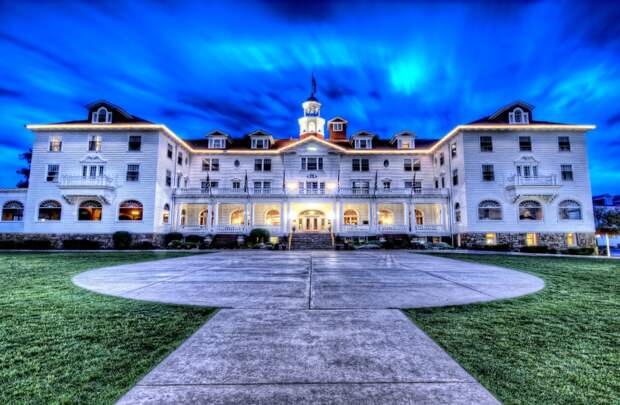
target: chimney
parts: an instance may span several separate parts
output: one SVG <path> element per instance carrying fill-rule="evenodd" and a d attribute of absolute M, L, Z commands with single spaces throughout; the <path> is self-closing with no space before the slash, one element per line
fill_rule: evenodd
<path fill-rule="evenodd" d="M 332 141 L 347 141 L 347 135 L 346 133 L 348 122 L 340 117 L 336 117 L 328 122 L 329 140 Z"/>

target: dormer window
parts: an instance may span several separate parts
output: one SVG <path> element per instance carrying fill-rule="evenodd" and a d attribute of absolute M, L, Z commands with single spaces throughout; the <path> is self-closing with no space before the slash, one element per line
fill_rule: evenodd
<path fill-rule="evenodd" d="M 92 123 L 107 124 L 112 123 L 112 112 L 108 111 L 105 107 L 100 107 L 97 111 L 93 112 L 92 119 Z"/>
<path fill-rule="evenodd" d="M 211 149 L 225 149 L 225 144 L 226 140 L 222 138 L 210 138 L 209 140 L 208 147 Z"/>
<path fill-rule="evenodd" d="M 412 147 L 412 142 L 410 138 L 399 138 L 397 142 L 398 148 L 399 149 L 411 149 Z"/>
<path fill-rule="evenodd" d="M 355 139 L 354 143 L 355 149 L 371 149 L 372 147 L 372 140 L 370 139 Z"/>
<path fill-rule="evenodd" d="M 525 113 L 521 108 L 517 107 L 511 112 L 509 112 L 509 123 L 512 124 L 528 124 L 529 122 L 529 115 L 526 111 Z"/>
<path fill-rule="evenodd" d="M 339 132 L 343 130 L 343 123 L 341 122 L 336 122 L 332 123 L 332 130 L 336 132 Z"/>
<path fill-rule="evenodd" d="M 254 149 L 268 149 L 269 145 L 269 141 L 268 139 L 254 138 L 251 142 L 251 148 Z"/>

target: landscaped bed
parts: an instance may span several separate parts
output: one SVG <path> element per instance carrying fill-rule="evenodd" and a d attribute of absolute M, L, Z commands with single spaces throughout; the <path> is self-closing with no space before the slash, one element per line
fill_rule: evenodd
<path fill-rule="evenodd" d="M 209 318 L 214 309 L 196 307 L 148 303 L 99 295 L 82 289 L 72 284 L 71 277 L 80 272 L 93 268 L 140 261 L 177 257 L 184 254 L 143 252 L 109 253 L 90 252 L 77 254 L 67 253 L 0 253 L 0 403 L 112 403 L 137 382 L 140 378 Z"/>
<path fill-rule="evenodd" d="M 502 401 L 509 404 L 558 403 L 617 403 L 620 393 L 620 261 L 586 259 L 483 255 L 450 254 L 445 257 L 502 266 L 532 273 L 544 279 L 546 284 L 543 290 L 535 294 L 516 299 L 479 304 L 440 308 L 406 310 L 407 314 L 466 369 Z"/>

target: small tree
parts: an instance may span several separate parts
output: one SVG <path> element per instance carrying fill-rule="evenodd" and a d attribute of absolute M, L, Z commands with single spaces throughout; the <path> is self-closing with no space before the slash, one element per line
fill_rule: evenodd
<path fill-rule="evenodd" d="M 25 178 L 21 180 L 17 183 L 17 188 L 28 188 L 29 182 L 29 178 L 31 169 L 32 153 L 32 147 L 28 151 L 23 153 L 19 155 L 19 159 L 25 161 L 27 166 L 20 169 L 15 172 Z"/>
<path fill-rule="evenodd" d="M 249 233 L 248 241 L 253 244 L 260 243 L 265 243 L 269 241 L 270 235 L 269 231 L 265 229 L 260 228 L 256 228 L 251 230 L 250 235 Z"/>
<path fill-rule="evenodd" d="M 609 235 L 615 235 L 620 234 L 620 210 L 616 209 L 611 209 L 599 208 L 595 210 L 595 217 L 597 228 L 597 232 L 601 234 L 605 235 L 606 243 L 607 256 L 611 255 L 609 243 Z"/>

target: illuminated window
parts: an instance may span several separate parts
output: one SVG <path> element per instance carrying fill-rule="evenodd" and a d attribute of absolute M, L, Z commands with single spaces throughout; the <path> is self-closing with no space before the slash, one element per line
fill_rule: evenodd
<path fill-rule="evenodd" d="M 170 208 L 169 204 L 165 204 L 163 208 L 162 221 L 163 224 L 167 224 L 169 223 L 170 215 Z"/>
<path fill-rule="evenodd" d="M 121 221 L 141 221 L 143 217 L 143 206 L 141 202 L 134 200 L 129 200 L 122 202 L 119 206 L 119 212 L 118 219 Z"/>
<path fill-rule="evenodd" d="M 49 151 L 52 152 L 61 152 L 62 150 L 62 140 L 61 136 L 55 135 L 49 137 Z"/>
<path fill-rule="evenodd" d="M 359 220 L 357 212 L 355 210 L 349 209 L 344 212 L 344 224 L 347 225 L 358 225 Z"/>
<path fill-rule="evenodd" d="M 234 210 L 230 215 L 230 224 L 235 225 L 243 225 L 244 221 L 244 215 L 243 210 Z"/>
<path fill-rule="evenodd" d="M 379 225 L 387 225 L 394 224 L 394 215 L 392 211 L 387 209 L 380 209 L 378 212 L 379 216 L 378 221 Z"/>
<path fill-rule="evenodd" d="M 538 242 L 538 238 L 536 233 L 527 233 L 525 243 L 526 241 L 526 246 L 537 246 Z"/>
<path fill-rule="evenodd" d="M 415 209 L 415 221 L 416 225 L 423 225 L 424 223 L 424 216 L 422 211 L 418 209 Z"/>
<path fill-rule="evenodd" d="M 199 215 L 199 225 L 203 227 L 207 225 L 208 211 L 208 210 L 204 209 L 206 210 L 202 210 Z"/>
<path fill-rule="evenodd" d="M 265 219 L 266 223 L 269 225 L 275 226 L 280 225 L 280 213 L 279 211 L 274 209 L 275 210 L 270 210 L 266 212 Z"/>
<path fill-rule="evenodd" d="M 496 245 L 497 243 L 497 237 L 496 233 L 486 233 L 485 236 L 485 244 L 488 245 Z"/>
<path fill-rule="evenodd" d="M 566 240 L 567 246 L 576 246 L 577 244 L 576 238 L 574 233 L 571 232 L 566 234 Z"/>
<path fill-rule="evenodd" d="M 78 210 L 78 220 L 83 221 L 101 221 L 102 215 L 102 205 L 97 201 L 92 200 L 88 200 L 81 203 Z"/>
<path fill-rule="evenodd" d="M 543 220 L 543 215 L 542 206 L 539 202 L 531 200 L 527 200 L 519 203 L 519 220 L 530 220 L 539 221 Z"/>
<path fill-rule="evenodd" d="M 185 226 L 186 224 L 186 220 L 187 216 L 186 211 L 185 209 L 182 209 L 180 215 L 180 224 L 181 226 Z"/>
<path fill-rule="evenodd" d="M 62 207 L 60 203 L 56 201 L 52 200 L 46 200 L 39 205 L 39 209 L 38 218 L 39 221 L 59 221 L 61 218 L 61 213 Z"/>
<path fill-rule="evenodd" d="M 2 221 L 23 221 L 23 216 L 24 206 L 21 202 L 17 201 L 8 201 L 3 205 L 2 212 Z"/>

